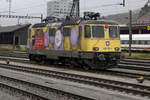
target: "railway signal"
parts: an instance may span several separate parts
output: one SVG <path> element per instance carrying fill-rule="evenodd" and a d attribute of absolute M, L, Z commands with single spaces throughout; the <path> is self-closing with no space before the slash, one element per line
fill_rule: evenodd
<path fill-rule="evenodd" d="M 123 0 L 123 2 L 119 5 L 123 5 L 124 8 L 125 6 L 125 0 Z"/>
<path fill-rule="evenodd" d="M 114 4 L 102 5 L 105 6 L 109 6 L 120 5 L 124 7 L 125 7 L 126 3 L 125 0 L 123 0 L 122 3 L 118 3 Z"/>

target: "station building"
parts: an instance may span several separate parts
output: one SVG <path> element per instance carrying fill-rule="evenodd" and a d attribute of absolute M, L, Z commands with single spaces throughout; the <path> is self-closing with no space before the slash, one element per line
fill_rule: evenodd
<path fill-rule="evenodd" d="M 148 11 L 141 16 L 139 16 L 141 11 L 139 10 L 133 11 L 132 14 L 132 34 L 150 34 L 150 30 L 147 29 L 148 26 L 150 26 L 150 16 L 149 18 L 150 14 L 150 7 L 148 7 L 147 10 Z M 129 34 L 129 13 L 127 12 L 128 13 L 124 13 L 112 15 L 107 16 L 105 19 L 112 20 L 119 22 L 120 26 L 120 34 Z"/>
<path fill-rule="evenodd" d="M 27 45 L 28 31 L 28 27 L 29 29 L 30 24 L 25 24 L 23 25 L 18 25 L 12 26 L 0 27 L 0 48 L 7 48 L 9 49 L 13 47 L 13 45 L 14 43 L 16 47 L 21 47 Z"/>

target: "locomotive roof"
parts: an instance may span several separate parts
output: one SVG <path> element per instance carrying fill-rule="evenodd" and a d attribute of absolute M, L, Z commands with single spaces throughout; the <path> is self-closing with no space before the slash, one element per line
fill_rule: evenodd
<path fill-rule="evenodd" d="M 49 26 L 59 26 L 63 25 L 61 26 L 70 25 L 78 25 L 79 23 L 82 24 L 105 24 L 118 25 L 118 23 L 114 21 L 106 20 L 84 20 L 77 22 L 78 21 L 72 22 L 74 21 L 67 21 L 61 22 L 63 21 L 58 22 L 46 23 L 38 23 L 33 25 L 32 28 L 44 27 Z"/>
<path fill-rule="evenodd" d="M 46 25 L 46 23 L 36 23 L 38 24 L 34 24 L 32 27 L 32 28 L 45 27 Z"/>
<path fill-rule="evenodd" d="M 108 20 L 84 20 L 83 22 L 82 20 L 80 24 L 108 24 L 116 25 L 120 24 L 114 21 Z"/>

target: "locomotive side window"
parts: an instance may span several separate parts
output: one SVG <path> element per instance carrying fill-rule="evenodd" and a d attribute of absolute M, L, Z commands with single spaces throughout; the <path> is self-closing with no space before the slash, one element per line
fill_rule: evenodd
<path fill-rule="evenodd" d="M 79 26 L 79 34 L 81 37 L 82 31 L 82 26 Z"/>
<path fill-rule="evenodd" d="M 63 35 L 66 36 L 70 36 L 71 32 L 71 28 L 63 28 Z"/>
<path fill-rule="evenodd" d="M 93 38 L 104 38 L 104 26 L 92 26 L 92 30 Z"/>
<path fill-rule="evenodd" d="M 54 38 L 56 31 L 56 29 L 52 28 L 54 29 L 49 29 L 49 36 L 53 36 Z"/>
<path fill-rule="evenodd" d="M 119 38 L 119 32 L 117 27 L 115 26 L 109 26 L 109 37 L 112 38 Z"/>
<path fill-rule="evenodd" d="M 37 29 L 37 37 L 40 38 L 42 37 L 43 30 L 41 29 Z"/>
<path fill-rule="evenodd" d="M 85 38 L 90 38 L 91 36 L 91 27 L 87 25 L 85 27 Z"/>

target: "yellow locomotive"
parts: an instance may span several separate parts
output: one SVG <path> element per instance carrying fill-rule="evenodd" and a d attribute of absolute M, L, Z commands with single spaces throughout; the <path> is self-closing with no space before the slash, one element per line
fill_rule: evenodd
<path fill-rule="evenodd" d="M 91 68 L 92 69 L 107 69 L 117 65 L 121 58 L 121 51 L 120 40 L 119 27 L 117 23 L 112 21 L 102 20 L 82 20 L 75 23 L 71 21 L 57 22 L 46 23 L 36 24 L 32 26 L 29 30 L 28 47 L 29 58 L 30 60 L 34 60 L 39 62 L 43 62 L 47 61 L 52 63 L 55 62 L 60 62 L 64 64 L 68 64 L 77 66 L 81 66 L 87 69 Z"/>

